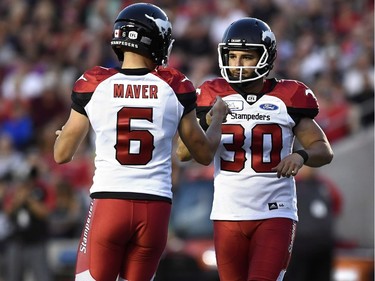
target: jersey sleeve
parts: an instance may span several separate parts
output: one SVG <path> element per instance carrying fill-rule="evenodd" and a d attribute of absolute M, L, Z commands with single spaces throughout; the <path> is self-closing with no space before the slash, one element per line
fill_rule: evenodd
<path fill-rule="evenodd" d="M 206 114 L 208 113 L 212 106 L 214 99 L 216 99 L 217 98 L 212 95 L 213 92 L 209 89 L 211 89 L 210 82 L 205 82 L 200 86 L 196 89 L 197 95 L 197 117 L 199 121 L 200 125 L 204 130 L 208 130 L 208 125 L 206 121 Z"/>
<path fill-rule="evenodd" d="M 220 78 L 215 79 L 206 81 L 202 85 L 197 88 L 197 116 L 199 120 L 201 126 L 205 131 L 208 127 L 208 124 L 206 122 L 206 114 L 209 112 L 216 100 L 216 97 L 219 96 L 223 97 L 234 93 L 234 91 L 224 79 Z"/>
<path fill-rule="evenodd" d="M 195 91 L 187 93 L 178 95 L 177 96 L 177 97 L 179 101 L 184 107 L 184 111 L 183 115 L 185 115 L 190 112 L 196 108 L 196 95 Z"/>
<path fill-rule="evenodd" d="M 96 66 L 86 71 L 77 79 L 75 83 L 71 94 L 72 106 L 73 109 L 82 114 L 87 115 L 84 108 L 91 99 L 92 95 L 96 89 L 99 84 L 104 80 L 118 72 L 117 70 Z"/>
<path fill-rule="evenodd" d="M 297 123 L 298 123 L 300 119 L 305 117 L 313 119 L 318 115 L 319 111 L 319 107 L 318 102 L 312 90 L 303 83 L 298 81 L 292 80 L 281 80 L 276 87 L 277 87 L 274 92 L 276 96 L 283 100 L 287 107 L 288 112 Z"/>

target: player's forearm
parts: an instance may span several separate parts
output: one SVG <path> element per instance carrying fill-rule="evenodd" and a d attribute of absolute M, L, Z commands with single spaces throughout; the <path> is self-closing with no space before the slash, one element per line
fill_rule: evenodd
<path fill-rule="evenodd" d="M 177 147 L 176 152 L 177 156 L 180 161 L 188 161 L 194 158 L 199 162 L 203 161 L 204 162 L 211 162 L 213 158 L 219 143 L 221 135 L 218 138 L 216 135 L 221 129 L 221 123 L 217 124 L 216 120 L 215 123 L 207 129 L 206 133 L 206 137 L 207 141 L 205 142 L 201 142 L 197 145 L 201 146 L 201 148 L 193 157 L 189 150 L 182 140 L 178 137 L 177 143 Z M 208 156 L 207 152 L 211 152 Z M 207 156 L 208 160 L 204 160 Z M 211 116 L 210 118 L 210 124 L 211 122 Z"/>
<path fill-rule="evenodd" d="M 212 161 L 214 157 L 219 144 L 220 144 L 221 138 L 221 127 L 223 119 L 223 116 L 219 115 L 215 115 L 214 117 L 213 115 L 209 126 L 207 130 L 206 131 L 206 137 L 207 141 L 201 151 L 204 152 L 202 156 L 205 158 L 204 161 L 200 161 L 201 164 L 205 165 L 209 165 Z"/>
<path fill-rule="evenodd" d="M 54 148 L 54 159 L 58 164 L 62 164 L 71 161 L 74 155 L 82 141 L 83 141 L 89 130 L 89 122 L 88 117 L 72 109 L 68 120 L 61 130 L 57 130 L 56 133 L 57 137 L 55 141 Z"/>
<path fill-rule="evenodd" d="M 72 151 L 71 147 L 70 147 L 62 142 L 58 139 L 57 139 L 54 146 L 54 159 L 56 163 L 61 164 L 70 162 L 72 160 L 75 151 Z"/>
<path fill-rule="evenodd" d="M 179 136 L 177 143 L 176 154 L 179 160 L 183 162 L 188 161 L 192 159 L 192 157 L 189 151 L 186 146 L 183 142 Z"/>
<path fill-rule="evenodd" d="M 56 139 L 54 146 L 54 158 L 56 162 L 56 163 L 60 164 L 67 163 L 71 161 L 80 144 L 83 140 L 84 138 L 84 134 L 76 136 L 64 132 L 64 129 L 58 136 Z"/>
<path fill-rule="evenodd" d="M 331 147 L 328 142 L 324 141 L 325 140 L 321 140 L 315 142 L 308 147 L 308 148 L 304 149 L 308 156 L 307 162 L 306 160 L 305 165 L 312 167 L 319 167 L 328 164 L 332 161 L 334 155 Z"/>
<path fill-rule="evenodd" d="M 182 161 L 187 161 L 193 158 L 197 162 L 203 165 L 209 165 L 212 161 L 215 155 L 216 150 L 220 141 L 221 135 L 221 131 L 220 127 L 216 125 L 207 130 L 206 134 L 201 130 L 201 136 L 196 138 L 192 136 L 192 137 L 188 139 L 182 138 L 184 143 L 181 143 L 177 150 L 177 154 L 178 158 Z"/>
<path fill-rule="evenodd" d="M 36 216 L 41 219 L 44 219 L 48 217 L 49 213 L 49 211 L 46 205 L 43 203 L 31 198 L 29 198 L 26 202 L 33 213 Z"/>
<path fill-rule="evenodd" d="M 181 120 L 179 130 L 180 136 L 184 144 L 187 148 L 193 158 L 199 163 L 205 165 L 209 165 L 212 161 L 215 155 L 218 146 L 221 140 L 221 124 L 225 119 L 228 112 L 228 107 L 226 103 L 225 104 L 219 96 L 210 112 L 211 120 L 210 125 L 205 133 L 197 121 L 195 111 L 188 114 Z M 180 147 L 179 153 L 177 155 L 181 159 L 188 159 L 189 155 L 185 152 L 187 152 L 184 147 Z"/>
<path fill-rule="evenodd" d="M 213 143 L 212 142 L 212 138 L 208 137 L 205 136 L 205 140 L 202 140 L 196 143 L 194 146 L 197 149 L 189 149 L 190 152 L 191 150 L 191 157 L 196 161 L 201 164 L 206 166 L 210 164 L 211 163 L 213 159 L 215 154 L 214 149 L 215 144 Z M 188 154 L 184 156 L 188 157 Z"/>
<path fill-rule="evenodd" d="M 214 116 L 216 117 L 212 117 L 210 124 L 206 132 L 206 135 L 209 140 L 210 148 L 211 151 L 214 157 L 216 151 L 221 139 L 221 133 L 222 117 Z"/>

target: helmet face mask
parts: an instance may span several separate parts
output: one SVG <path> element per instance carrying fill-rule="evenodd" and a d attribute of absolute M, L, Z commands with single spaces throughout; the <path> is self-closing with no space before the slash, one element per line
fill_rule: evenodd
<path fill-rule="evenodd" d="M 148 57 L 157 65 L 166 65 L 168 60 L 169 55 L 172 48 L 173 41 L 171 34 L 172 26 L 166 14 L 158 7 L 152 4 L 144 3 L 137 3 L 126 7 L 118 15 L 113 28 L 113 34 L 111 44 L 114 51 L 121 62 L 124 58 L 123 54 L 124 50 L 135 52 Z"/>
<path fill-rule="evenodd" d="M 276 58 L 276 40 L 274 35 L 266 23 L 260 20 L 253 18 L 243 18 L 231 24 L 227 29 L 224 34 L 222 42 L 218 44 L 218 59 L 222 77 L 229 83 L 243 83 L 257 80 L 268 75 L 273 66 L 274 61 Z M 257 50 L 259 53 L 260 58 L 255 66 L 229 66 L 229 51 L 234 50 L 244 51 Z M 246 69 L 252 69 L 253 71 L 251 76 L 245 77 L 242 72 Z M 240 70 L 240 76 L 235 76 L 231 75 L 231 70 L 238 69 Z"/>
<path fill-rule="evenodd" d="M 264 69 L 268 67 L 268 63 L 267 63 L 269 56 L 267 51 L 264 45 L 258 44 L 239 44 L 241 45 L 235 43 L 231 44 L 219 43 L 218 47 L 219 57 L 219 66 L 221 70 L 221 75 L 230 83 L 240 83 L 252 81 L 256 80 L 267 75 L 269 71 L 264 71 Z M 255 49 L 260 52 L 260 57 L 257 64 L 254 66 L 229 66 L 229 51 L 234 50 L 240 50 L 245 51 Z M 246 77 L 242 74 L 245 69 L 254 70 L 252 76 Z M 235 69 L 240 69 L 240 73 L 239 77 L 231 75 L 231 70 Z"/>

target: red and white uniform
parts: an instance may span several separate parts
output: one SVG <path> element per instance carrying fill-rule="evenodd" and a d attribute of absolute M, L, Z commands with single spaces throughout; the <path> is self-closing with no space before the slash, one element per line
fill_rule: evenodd
<path fill-rule="evenodd" d="M 95 165 L 96 169 L 90 193 L 93 194 L 102 192 L 121 193 L 125 192 L 147 194 L 172 198 L 171 185 L 171 159 L 172 141 L 184 112 L 188 112 L 195 108 L 195 97 L 193 84 L 182 74 L 173 68 L 160 68 L 148 73 L 144 70 L 131 70 L 109 69 L 101 67 L 94 67 L 83 74 L 76 82 L 73 89 L 73 108 L 88 116 L 92 127 L 96 135 L 95 142 L 96 150 Z"/>
<path fill-rule="evenodd" d="M 206 82 L 197 89 L 198 95 L 198 110 L 208 108 L 219 94 L 228 105 L 232 112 L 222 126 L 222 139 L 214 160 L 215 168 L 215 191 L 211 216 L 211 220 L 232 220 L 236 221 L 249 220 L 258 220 L 277 217 L 288 218 L 298 220 L 297 213 L 295 183 L 294 178 L 277 178 L 276 173 L 270 170 L 285 157 L 291 153 L 294 139 L 293 129 L 300 117 L 307 117 L 314 118 L 318 112 L 318 105 L 313 92 L 301 82 L 290 80 L 266 80 L 261 96 L 249 95 L 245 97 L 238 93 L 222 78 Z M 246 99 L 254 101 L 250 104 Z"/>
<path fill-rule="evenodd" d="M 193 85 L 183 74 L 172 68 L 158 68 L 151 72 L 146 69 L 109 69 L 101 67 L 94 67 L 83 74 L 75 83 L 72 95 L 73 109 L 87 116 L 96 135 L 95 142 L 96 151 L 95 162 L 95 173 L 90 193 L 92 200 L 79 245 L 76 269 L 76 281 L 105 281 L 120 280 L 147 281 L 151 280 L 156 270 L 167 241 L 168 229 L 172 198 L 171 165 L 172 142 L 182 117 L 196 107 L 196 94 Z"/>

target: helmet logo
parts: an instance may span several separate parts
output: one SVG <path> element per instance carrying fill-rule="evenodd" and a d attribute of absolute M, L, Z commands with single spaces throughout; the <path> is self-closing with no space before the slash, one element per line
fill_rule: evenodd
<path fill-rule="evenodd" d="M 269 30 L 265 31 L 263 31 L 262 34 L 262 41 L 265 41 L 268 37 L 271 41 L 275 41 L 275 35 Z"/>
<path fill-rule="evenodd" d="M 138 35 L 139 34 L 135 31 L 130 31 L 128 35 L 129 38 L 132 39 L 137 39 Z"/>
<path fill-rule="evenodd" d="M 171 29 L 171 25 L 169 21 L 158 18 L 153 18 L 153 17 L 146 14 L 145 15 L 146 17 L 151 20 L 154 21 L 160 32 L 163 37 L 165 37 L 166 36 L 169 29 Z"/>

